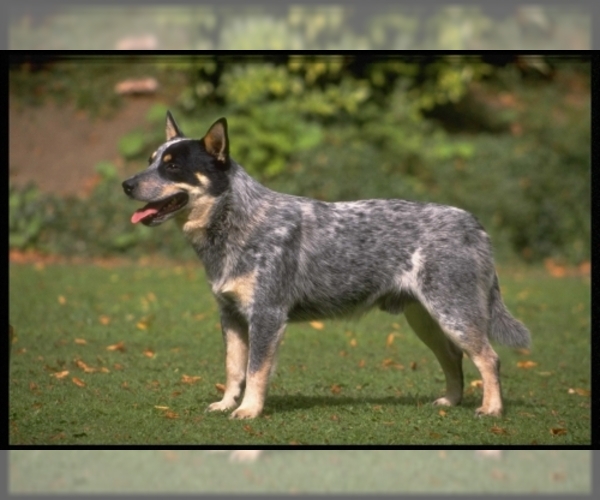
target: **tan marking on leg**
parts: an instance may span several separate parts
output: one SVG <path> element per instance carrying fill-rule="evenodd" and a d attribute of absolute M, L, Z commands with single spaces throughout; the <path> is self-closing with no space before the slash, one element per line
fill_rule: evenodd
<path fill-rule="evenodd" d="M 476 415 L 488 415 L 499 416 L 502 412 L 502 406 L 501 389 L 499 377 L 499 363 L 497 355 L 491 346 L 487 343 L 478 354 L 471 353 L 470 356 L 473 362 L 481 373 L 483 385 L 483 399 L 482 406 L 476 410 Z"/>
<path fill-rule="evenodd" d="M 207 408 L 207 411 L 223 411 L 228 410 L 238 405 L 237 400 L 241 394 L 241 387 L 246 375 L 246 371 L 248 355 L 247 332 L 243 330 L 241 326 L 231 327 L 225 329 L 226 353 L 226 371 L 227 375 L 225 392 L 221 401 L 213 403 Z"/>
<path fill-rule="evenodd" d="M 172 158 L 171 154 L 165 154 L 162 159 L 165 163 L 170 161 Z"/>
<path fill-rule="evenodd" d="M 268 390 L 268 386 L 269 378 L 273 373 L 276 361 L 276 356 L 279 345 L 286 327 L 284 324 L 276 334 L 276 337 L 271 344 L 270 351 L 266 357 L 261 367 L 255 372 L 247 371 L 245 395 L 239 408 L 232 412 L 230 418 L 256 418 L 262 411 Z"/>
<path fill-rule="evenodd" d="M 242 275 L 227 281 L 221 286 L 219 288 L 216 292 L 224 296 L 229 296 L 234 298 L 241 306 L 245 308 L 250 306 L 253 300 L 257 273 L 255 269 L 246 275 Z"/>
<path fill-rule="evenodd" d="M 271 370 L 272 354 L 265 361 L 260 369 L 256 372 L 248 374 L 246 381 L 246 387 L 244 396 L 241 406 L 231 414 L 230 418 L 244 419 L 257 417 L 262 411 L 268 388 L 269 375 Z"/>

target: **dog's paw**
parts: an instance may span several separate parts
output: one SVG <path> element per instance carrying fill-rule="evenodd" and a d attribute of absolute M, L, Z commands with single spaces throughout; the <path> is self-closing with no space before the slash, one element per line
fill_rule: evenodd
<path fill-rule="evenodd" d="M 445 406 L 455 406 L 461 402 L 459 401 L 455 401 L 445 396 L 435 400 L 432 404 L 438 406 L 436 405 Z"/>
<path fill-rule="evenodd" d="M 230 418 L 233 419 L 252 419 L 257 417 L 262 411 L 258 408 L 245 408 L 242 406 L 237 409 L 231 413 Z"/>
<path fill-rule="evenodd" d="M 485 407 L 483 406 L 476 409 L 475 414 L 476 417 L 487 416 L 501 416 L 502 414 L 502 407 Z"/>
<path fill-rule="evenodd" d="M 207 407 L 206 412 L 221 411 L 221 412 L 230 410 L 236 406 L 236 404 L 237 403 L 224 400 L 220 400 L 222 401 L 215 402 L 211 404 Z"/>
<path fill-rule="evenodd" d="M 230 456 L 230 461 L 235 462 L 253 462 L 259 457 L 263 450 L 234 450 Z"/>

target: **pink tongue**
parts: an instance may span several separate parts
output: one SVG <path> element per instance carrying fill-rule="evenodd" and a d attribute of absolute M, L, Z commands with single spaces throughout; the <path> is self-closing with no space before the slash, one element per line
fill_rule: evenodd
<path fill-rule="evenodd" d="M 135 224 L 136 223 L 143 219 L 147 216 L 151 214 L 157 213 L 159 211 L 155 208 L 145 207 L 143 208 L 138 210 L 133 214 L 131 218 L 131 222 Z"/>

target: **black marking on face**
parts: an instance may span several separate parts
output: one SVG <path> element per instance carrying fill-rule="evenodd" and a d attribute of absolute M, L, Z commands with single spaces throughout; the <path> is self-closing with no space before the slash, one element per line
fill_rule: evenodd
<path fill-rule="evenodd" d="M 192 186 L 203 186 L 197 174 L 209 178 L 208 194 L 215 197 L 219 196 L 229 188 L 228 168 L 223 168 L 223 165 L 206 151 L 202 142 L 195 140 L 185 140 L 176 142 L 167 147 L 158 166 L 158 172 L 161 177 L 175 183 L 185 183 Z"/>

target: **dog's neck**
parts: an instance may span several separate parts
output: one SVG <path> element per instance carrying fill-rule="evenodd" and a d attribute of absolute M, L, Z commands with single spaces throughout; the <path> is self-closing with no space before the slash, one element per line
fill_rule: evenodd
<path fill-rule="evenodd" d="M 259 224 L 264 218 L 267 210 L 271 205 L 269 198 L 278 195 L 259 183 L 247 174 L 243 167 L 232 162 L 230 169 L 230 188 L 215 200 L 203 222 L 202 227 L 193 225 L 193 222 L 185 222 L 182 227 L 186 237 L 192 241 L 199 257 L 202 260 L 210 280 L 218 279 L 227 266 L 225 256 L 233 257 L 227 247 L 238 248 L 243 248 L 245 240 L 252 233 L 248 229 Z"/>

